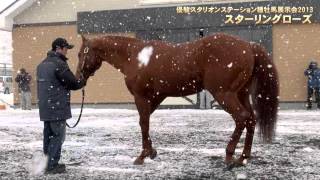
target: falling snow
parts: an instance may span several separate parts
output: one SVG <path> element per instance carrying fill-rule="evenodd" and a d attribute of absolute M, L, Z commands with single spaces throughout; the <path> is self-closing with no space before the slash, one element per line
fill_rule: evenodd
<path fill-rule="evenodd" d="M 273 144 L 263 144 L 255 134 L 252 152 L 252 157 L 249 161 L 245 161 L 246 166 L 228 170 L 224 164 L 225 150 L 227 142 L 234 129 L 234 122 L 228 114 L 220 110 L 158 110 L 151 116 L 150 133 L 154 146 L 158 151 L 158 157 L 153 160 L 147 158 L 144 166 L 136 166 L 132 165 L 135 158 L 141 151 L 141 130 L 139 126 L 139 116 L 136 110 L 85 109 L 83 117 L 77 129 L 67 130 L 67 135 L 62 154 L 62 162 L 67 164 L 68 173 L 64 174 L 51 176 L 42 174 L 48 157 L 42 155 L 42 135 L 43 123 L 39 121 L 38 110 L 24 111 L 9 109 L 0 112 L 0 179 L 320 179 L 319 169 L 320 165 L 320 128 L 319 111 L 287 110 L 280 110 L 276 138 Z M 154 51 L 153 46 L 146 46 L 138 54 L 139 67 L 147 66 Z M 287 47 L 290 43 L 286 33 L 279 37 Z M 290 62 L 283 56 L 278 56 L 279 60 L 284 62 L 284 66 L 290 67 Z M 192 16 L 185 15 L 185 21 L 193 22 Z M 244 146 L 240 143 L 235 155 L 241 155 L 240 147 Z M 78 115 L 79 109 L 73 109 L 74 118 Z M 28 39 L 38 41 L 37 37 L 30 35 Z M 77 4 L 72 0 L 71 5 L 76 10 Z M 38 0 L 35 4 L 40 7 L 44 4 Z M 179 70 L 179 66 L 172 61 L 173 66 Z M 150 21 L 151 17 L 147 15 L 145 21 Z M 64 14 L 57 12 L 56 17 L 62 16 Z M 30 60 L 34 57 L 30 55 L 25 56 Z M 226 67 L 233 68 L 232 62 Z M 273 68 L 272 64 L 268 64 L 267 68 Z M 308 55 L 300 54 L 303 59 Z M 212 57 L 211 61 L 220 61 Z M 48 32 L 41 32 L 42 37 Z M 301 95 L 294 94 L 295 99 Z M 158 38 L 166 39 L 164 35 Z M 273 78 L 273 73 L 267 75 Z M 120 27 L 125 23 L 119 22 Z M 166 83 L 160 79 L 159 83 Z M 52 110 L 58 106 L 51 106 Z M 75 161 L 80 163 L 74 166 Z M 289 82 L 296 83 L 294 79 Z M 298 33 L 298 28 L 293 30 Z M 159 55 L 154 55 L 157 60 Z M 52 5 L 57 4 L 53 0 Z M 241 53 L 246 54 L 245 49 Z M 176 88 L 186 89 L 180 86 Z M 60 105 L 59 101 L 54 105 Z M 166 23 L 172 24 L 171 20 Z M 100 26 L 96 23 L 95 28 Z M 212 44 L 208 43 L 207 48 Z M 242 136 L 241 141 L 246 137 Z M 148 83 L 144 86 L 149 87 Z M 258 94 L 259 99 L 262 95 Z M 104 29 L 108 27 L 100 27 Z"/>

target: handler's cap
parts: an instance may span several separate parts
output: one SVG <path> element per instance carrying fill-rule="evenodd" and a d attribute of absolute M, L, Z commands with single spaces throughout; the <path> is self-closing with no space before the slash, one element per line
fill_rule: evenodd
<path fill-rule="evenodd" d="M 52 50 L 56 50 L 56 48 L 62 48 L 67 47 L 65 48 L 71 49 L 75 46 L 70 44 L 69 44 L 66 39 L 62 38 L 59 38 L 55 39 L 52 43 Z"/>

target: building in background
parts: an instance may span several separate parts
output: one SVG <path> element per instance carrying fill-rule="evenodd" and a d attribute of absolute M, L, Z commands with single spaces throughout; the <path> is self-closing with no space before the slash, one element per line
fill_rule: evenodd
<path fill-rule="evenodd" d="M 0 30 L 0 63 L 11 64 L 12 64 L 12 35 L 11 31 Z"/>
<path fill-rule="evenodd" d="M 13 92 L 13 85 L 12 68 L 12 64 L 4 63 L 0 63 L 0 93 L 9 94 Z"/>
<path fill-rule="evenodd" d="M 0 30 L 0 93 L 11 94 L 9 93 L 13 92 L 12 72 L 13 68 L 12 67 L 12 33 L 9 31 L 4 30 Z"/>
<path fill-rule="evenodd" d="M 314 0 L 303 0 L 299 1 L 281 0 L 276 1 L 258 0 L 231 0 L 227 1 L 207 0 L 121 0 L 112 0 L 108 1 L 96 0 L 89 1 L 85 0 L 72 1 L 56 0 L 21 0 L 6 11 L 4 27 L 12 30 L 13 46 L 13 63 L 14 73 L 21 67 L 25 67 L 35 77 L 35 66 L 45 57 L 50 47 L 52 40 L 59 36 L 65 37 L 77 46 L 69 53 L 71 69 L 75 70 L 77 62 L 77 51 L 81 44 L 80 34 L 85 34 L 90 37 L 112 34 L 131 36 L 149 40 L 153 39 L 174 42 L 192 41 L 200 37 L 200 29 L 203 29 L 204 36 L 219 32 L 237 35 L 246 40 L 258 42 L 264 45 L 272 56 L 278 68 L 280 79 L 280 102 L 303 102 L 306 98 L 306 80 L 303 73 L 310 59 L 315 59 L 320 63 L 320 49 L 318 45 L 320 38 L 319 11 L 313 11 L 320 8 L 320 1 Z M 133 98 L 126 89 L 122 74 L 117 71 L 108 64 L 104 64 L 94 77 L 88 82 L 86 102 L 91 103 L 114 104 L 133 103 Z M 173 105 L 193 105 L 196 101 L 196 95 L 185 98 L 169 98 L 162 104 Z M 81 95 L 78 91 L 72 98 L 73 103 L 81 103 Z M 36 94 L 35 81 L 32 85 L 32 92 Z"/>

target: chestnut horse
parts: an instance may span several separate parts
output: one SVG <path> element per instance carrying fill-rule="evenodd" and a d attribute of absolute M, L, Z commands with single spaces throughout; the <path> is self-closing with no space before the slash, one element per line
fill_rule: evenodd
<path fill-rule="evenodd" d="M 150 116 L 164 99 L 169 96 L 174 97 L 186 96 L 199 92 L 204 89 L 208 90 L 222 107 L 227 112 L 232 116 L 235 122 L 235 129 L 227 146 L 225 162 L 229 165 L 244 164 L 250 156 L 256 121 L 259 126 L 260 134 L 264 142 L 270 142 L 274 136 L 278 105 L 278 77 L 275 65 L 262 46 L 244 41 L 236 37 L 224 34 L 216 34 L 192 42 L 173 44 L 161 41 L 145 41 L 134 38 L 115 36 L 108 36 L 92 39 L 82 38 L 83 42 L 79 54 L 79 60 L 76 77 L 82 76 L 87 80 L 106 61 L 124 74 L 126 86 L 134 98 L 136 106 L 140 116 L 140 123 L 142 134 L 142 151 L 133 164 L 143 164 L 144 160 L 148 156 L 152 159 L 156 157 L 157 153 L 153 147 L 149 132 L 149 122 Z M 246 128 L 246 135 L 244 149 L 238 160 L 232 158 L 244 128 Z"/>

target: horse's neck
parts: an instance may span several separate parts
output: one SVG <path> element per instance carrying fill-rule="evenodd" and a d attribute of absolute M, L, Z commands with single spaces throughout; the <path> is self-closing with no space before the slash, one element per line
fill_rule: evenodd
<path fill-rule="evenodd" d="M 125 66 L 128 62 L 131 54 L 130 50 L 131 48 L 129 47 L 137 45 L 140 41 L 138 39 L 122 37 L 112 37 L 104 44 L 106 45 L 105 49 L 110 52 L 106 52 L 107 55 L 108 53 L 110 57 L 105 59 L 104 61 L 108 62 L 110 64 L 123 73 L 124 73 L 124 70 Z"/>

